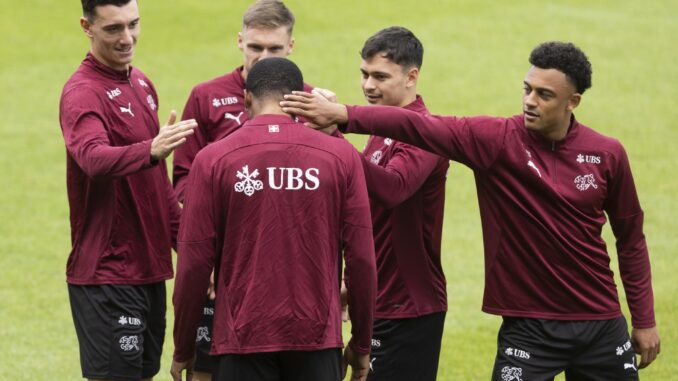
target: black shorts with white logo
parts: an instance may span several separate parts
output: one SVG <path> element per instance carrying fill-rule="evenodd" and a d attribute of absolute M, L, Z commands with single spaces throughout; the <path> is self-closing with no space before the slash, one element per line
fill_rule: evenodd
<path fill-rule="evenodd" d="M 378 319 L 374 321 L 370 364 L 369 381 L 432 381 L 436 380 L 445 316 L 445 311 L 414 318 L 400 319 Z"/>
<path fill-rule="evenodd" d="M 84 378 L 129 381 L 152 377 L 159 372 L 161 355 L 165 332 L 166 294 L 165 281 L 147 285 L 94 285 L 88 286 L 68 285 L 70 303 L 76 332 L 79 344 L 82 373 Z"/>
<path fill-rule="evenodd" d="M 212 377 L 213 381 L 315 381 L 339 381 L 341 377 L 341 348 L 312 351 L 287 351 L 264 353 L 240 354 L 229 354 L 217 356 L 217 365 Z"/>
<path fill-rule="evenodd" d="M 216 357 L 209 354 L 212 346 L 212 335 L 214 311 L 215 302 L 207 296 L 203 310 L 203 314 L 198 329 L 196 339 L 196 360 L 194 368 L 195 371 L 209 373 L 213 373 L 216 365 Z"/>
<path fill-rule="evenodd" d="M 626 321 L 623 317 L 609 320 L 565 321 L 505 317 L 499 331 L 496 357 L 492 377 L 492 381 L 516 381 L 523 380 L 538 381 L 553 380 L 556 375 L 564 372 L 567 381 L 602 380 L 630 381 L 639 379 L 635 352 L 631 344 Z"/>

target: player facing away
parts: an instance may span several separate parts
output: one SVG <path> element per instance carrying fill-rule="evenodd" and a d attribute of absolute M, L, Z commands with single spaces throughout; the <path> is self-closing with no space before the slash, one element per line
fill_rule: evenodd
<path fill-rule="evenodd" d="M 370 202 L 378 277 L 378 288 L 371 354 L 369 380 L 436 380 L 445 315 L 447 308 L 446 283 L 440 259 L 446 176 L 449 165 L 447 159 L 393 139 L 371 135 L 362 154 L 363 165 Z M 380 31 L 366 41 L 361 51 L 362 90 L 367 101 L 373 105 L 397 106 L 425 115 L 429 114 L 421 96 L 417 95 L 417 82 L 423 59 L 423 45 L 411 31 L 401 27 L 390 27 Z"/>
<path fill-rule="evenodd" d="M 291 11 L 283 2 L 275 0 L 260 0 L 252 4 L 243 15 L 242 30 L 238 33 L 237 40 L 238 47 L 243 54 L 243 65 L 224 75 L 199 84 L 192 89 L 185 106 L 182 119 L 196 119 L 198 126 L 194 135 L 189 138 L 185 144 L 175 151 L 173 158 L 173 181 L 179 202 L 183 201 L 188 174 L 196 154 L 204 147 L 227 136 L 240 128 L 249 118 L 244 102 L 246 78 L 253 65 L 260 60 L 271 57 L 287 57 L 292 51 L 295 42 L 292 36 L 295 18 Z M 206 301 L 202 319 L 197 336 L 198 345 L 194 379 L 198 381 L 210 381 L 210 374 L 214 366 L 214 360 L 210 356 L 214 304 L 212 295 Z M 311 90 L 310 86 L 305 86 L 305 90 Z"/>
<path fill-rule="evenodd" d="M 246 101 L 251 119 L 229 136 L 204 148 L 195 158 L 188 181 L 179 239 L 179 255 L 174 296 L 175 316 L 173 378 L 180 381 L 182 369 L 191 370 L 195 347 L 195 334 L 203 310 L 203 296 L 208 289 L 210 274 L 214 268 L 216 301 L 212 353 L 218 357 L 214 380 L 336 380 L 341 378 L 341 328 L 340 275 L 343 249 L 350 307 L 353 314 L 352 336 L 344 353 L 344 361 L 352 366 L 352 380 L 364 380 L 367 376 L 376 290 L 376 271 L 367 191 L 360 156 L 349 143 L 306 128 L 280 109 L 279 103 L 286 92 L 303 89 L 303 78 L 297 66 L 283 57 L 258 61 L 251 69 L 246 82 Z"/>
<path fill-rule="evenodd" d="M 346 131 L 386 136 L 413 144 L 465 164 L 474 171 L 482 223 L 485 253 L 485 284 L 483 311 L 504 317 L 499 333 L 493 380 L 551 380 L 564 370 L 567 380 L 638 380 L 638 370 L 653 362 L 661 347 L 655 322 L 649 257 L 642 228 L 643 217 L 626 153 L 620 142 L 596 132 L 578 121 L 573 113 L 591 82 L 591 66 L 585 54 L 571 43 L 546 42 L 533 49 L 529 60 L 531 64 L 523 83 L 523 114 L 508 118 L 427 116 L 398 108 L 345 107 L 311 94 L 288 95 L 283 110 L 300 114 L 320 125 L 343 122 Z M 605 243 L 600 234 L 607 217 L 615 234 L 620 274 L 630 309 L 633 328 L 630 336 L 622 313 Z"/>
<path fill-rule="evenodd" d="M 149 380 L 158 372 L 165 329 L 165 280 L 173 276 L 171 250 L 179 227 L 180 209 L 168 177 L 164 159 L 191 134 L 196 125 L 195 121 L 174 123 L 175 115 L 172 111 L 168 125 L 160 130 L 157 113 L 158 99 L 153 83 L 138 69 L 130 66 L 140 32 L 140 17 L 136 0 L 83 0 L 80 25 L 92 44 L 86 58 L 64 86 L 60 104 L 60 122 L 67 153 L 67 183 L 70 214 L 72 249 L 69 256 L 66 272 L 70 302 L 79 345 L 83 378 L 100 380 Z"/>

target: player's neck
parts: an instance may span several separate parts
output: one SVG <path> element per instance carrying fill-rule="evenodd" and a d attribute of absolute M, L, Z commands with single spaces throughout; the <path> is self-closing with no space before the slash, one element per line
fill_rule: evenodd
<path fill-rule="evenodd" d="M 250 113 L 252 118 L 261 115 L 290 115 L 284 112 L 283 112 L 280 106 L 278 101 L 274 102 L 270 102 L 253 102 L 250 109 Z"/>

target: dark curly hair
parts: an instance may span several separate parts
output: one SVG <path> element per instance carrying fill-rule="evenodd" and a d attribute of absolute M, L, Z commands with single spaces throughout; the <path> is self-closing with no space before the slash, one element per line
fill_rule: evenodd
<path fill-rule="evenodd" d="M 571 43 L 567 42 L 552 41 L 550 42 L 545 42 L 536 47 L 530 54 L 529 61 L 533 66 L 543 69 L 555 69 L 563 72 L 566 76 L 576 88 L 579 93 L 583 94 L 587 89 L 591 87 L 591 78 L 592 72 L 591 65 L 587 57 L 578 47 Z"/>

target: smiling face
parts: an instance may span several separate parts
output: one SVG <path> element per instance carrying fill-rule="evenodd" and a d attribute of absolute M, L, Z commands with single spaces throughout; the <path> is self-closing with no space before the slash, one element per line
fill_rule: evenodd
<path fill-rule="evenodd" d="M 529 129 L 534 131 L 551 140 L 559 140 L 565 137 L 570 123 L 570 118 L 574 109 L 578 106 L 581 96 L 564 73 L 556 69 L 544 69 L 533 66 L 529 70 L 524 80 L 523 107 L 525 126 Z"/>
<path fill-rule="evenodd" d="M 82 17 L 80 21 L 82 28 L 91 41 L 91 51 L 95 58 L 104 64 L 116 70 L 123 71 L 127 70 L 133 58 L 135 46 L 140 33 L 140 18 L 136 0 L 132 0 L 124 6 L 106 5 L 96 7 L 94 16 L 90 19 Z"/>
<path fill-rule="evenodd" d="M 246 79 L 249 72 L 254 64 L 260 60 L 271 57 L 286 57 L 292 52 L 294 41 L 290 34 L 288 27 L 283 26 L 275 28 L 268 28 L 246 27 L 238 35 L 238 46 L 244 55 L 244 62 L 243 77 Z"/>
<path fill-rule="evenodd" d="M 415 68 L 406 69 L 380 54 L 377 54 L 369 58 L 363 60 L 360 67 L 362 78 L 361 83 L 364 95 L 366 99 L 370 104 L 377 105 L 398 106 L 402 107 L 412 102 L 416 99 L 416 80 L 418 76 L 419 70 Z"/>

